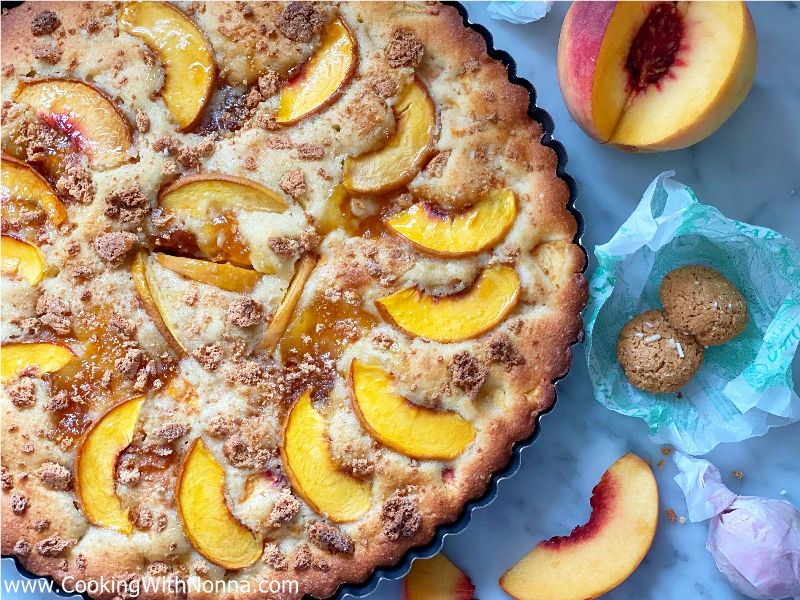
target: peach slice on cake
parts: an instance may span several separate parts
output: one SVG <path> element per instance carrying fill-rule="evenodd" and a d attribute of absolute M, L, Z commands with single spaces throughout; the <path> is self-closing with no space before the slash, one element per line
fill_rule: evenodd
<path fill-rule="evenodd" d="M 185 348 L 178 340 L 176 327 L 169 322 L 159 288 L 153 277 L 151 262 L 152 258 L 144 251 L 140 251 L 132 262 L 131 275 L 134 286 L 146 312 L 167 343 L 179 357 L 184 357 L 187 353 Z"/>
<path fill-rule="evenodd" d="M 212 285 L 225 290 L 242 293 L 251 292 L 261 278 L 262 274 L 252 270 L 239 267 L 226 263 L 216 263 L 204 260 L 169 255 L 156 252 L 155 257 L 162 266 L 172 271 L 195 281 Z"/>
<path fill-rule="evenodd" d="M 337 17 L 324 31 L 319 46 L 297 74 L 290 78 L 281 91 L 276 119 L 279 124 L 290 125 L 325 108 L 338 98 L 355 71 L 357 62 L 357 45 L 355 39 L 342 19 Z"/>
<path fill-rule="evenodd" d="M 326 419 L 313 407 L 309 389 L 298 400 L 289 414 L 284 429 L 284 441 L 281 447 L 281 456 L 289 482 L 300 497 L 319 514 L 324 515 L 334 522 L 347 522 L 355 520 L 369 509 L 371 504 L 371 487 L 369 483 L 341 471 L 331 458 Z"/>
<path fill-rule="evenodd" d="M 129 121 L 107 95 L 91 84 L 82 81 L 52 78 L 21 82 L 13 95 L 13 101 L 30 105 L 42 120 L 66 135 L 80 152 L 86 154 L 94 168 L 103 169 L 119 166 L 128 160 L 128 152 L 132 145 L 132 135 Z"/>
<path fill-rule="evenodd" d="M 144 397 L 137 397 L 121 403 L 109 410 L 102 416 L 86 431 L 76 455 L 75 470 L 75 489 L 85 515 L 91 523 L 98 526 L 113 529 L 128 536 L 133 531 L 128 509 L 123 507 L 116 493 L 115 473 L 118 457 L 132 441 Z"/>
<path fill-rule="evenodd" d="M 66 208 L 44 178 L 29 165 L 8 155 L 3 152 L 1 161 L 2 171 L 0 189 L 0 200 L 2 204 L 2 218 L 5 222 L 17 218 L 23 210 L 43 210 L 51 223 L 55 226 L 59 225 L 65 221 L 67 216 Z"/>
<path fill-rule="evenodd" d="M 575 120 L 594 139 L 626 150 L 655 151 L 684 148 L 703 139 L 720 127 L 743 101 L 752 85 L 757 59 L 757 46 L 755 30 L 746 3 L 738 2 L 574 2 L 563 23 L 558 52 L 558 74 L 565 102 Z"/>
<path fill-rule="evenodd" d="M 2 343 L 0 357 L 0 378 L 4 382 L 10 381 L 26 368 L 31 367 L 37 368 L 40 373 L 51 373 L 59 370 L 76 358 L 71 349 L 63 344 L 51 342 L 18 342 Z"/>
<path fill-rule="evenodd" d="M 412 286 L 375 301 L 377 309 L 383 318 L 409 335 L 446 343 L 475 338 L 492 329 L 506 317 L 516 305 L 520 292 L 520 281 L 516 270 L 510 266 L 498 264 L 485 268 L 472 285 L 461 292 L 452 295 L 434 296 Z"/>
<path fill-rule="evenodd" d="M 268 352 L 274 350 L 287 328 L 294 314 L 297 305 L 303 292 L 306 283 L 317 263 L 318 257 L 312 254 L 306 254 L 301 258 L 296 272 L 275 314 L 258 346 L 259 348 Z"/>
<path fill-rule="evenodd" d="M 185 534 L 197 551 L 211 562 L 228 570 L 239 569 L 252 565 L 261 556 L 263 549 L 263 540 L 260 534 L 255 534 L 235 519 L 228 507 L 225 491 L 225 470 L 204 445 L 202 439 L 198 438 L 191 447 L 180 468 L 175 495 L 176 503 Z"/>
<path fill-rule="evenodd" d="M 351 378 L 355 411 L 366 430 L 382 444 L 404 455 L 417 459 L 450 460 L 460 455 L 472 441 L 476 434 L 474 426 L 454 412 L 435 410 L 413 404 L 393 390 L 392 378 L 379 366 L 364 363 L 355 358 L 351 365 Z"/>
<path fill-rule="evenodd" d="M 7 276 L 24 278 L 32 286 L 38 284 L 47 270 L 47 266 L 44 258 L 38 248 L 28 243 L 4 234 L 0 239 L 0 257 L 2 261 L 2 274 Z"/>
<path fill-rule="evenodd" d="M 438 207 L 425 202 L 417 203 L 387 219 L 385 224 L 389 229 L 407 240 L 422 252 L 438 256 L 457 257 L 473 255 L 493 246 L 503 239 L 513 224 L 517 213 L 515 194 L 512 190 L 505 188 L 489 193 L 466 211 L 450 214 Z"/>
<path fill-rule="evenodd" d="M 152 50 L 158 54 L 164 70 L 164 83 L 160 93 L 166 105 L 176 120 L 180 130 L 186 130 L 197 121 L 212 94 L 217 71 L 212 47 L 202 32 L 184 12 L 167 2 L 126 2 L 119 13 L 118 22 L 120 30 L 140 38 Z"/>
<path fill-rule="evenodd" d="M 651 469 L 645 461 L 633 454 L 625 454 L 608 469 L 593 490 L 591 499 L 592 515 L 587 523 L 575 528 L 569 535 L 557 537 L 541 542 L 525 557 L 502 576 L 499 583 L 507 593 L 520 600 L 584 599 L 598 597 L 622 583 L 639 565 L 652 544 L 658 520 L 658 488 Z"/>
<path fill-rule="evenodd" d="M 414 178 L 432 154 L 437 130 L 437 116 L 436 109 L 425 86 L 419 79 L 416 79 L 403 90 L 394 107 L 396 126 L 395 131 L 384 146 L 380 149 L 360 156 L 347 158 L 344 165 L 343 182 L 346 188 L 352 192 L 365 194 L 385 193 L 402 187 Z"/>
<path fill-rule="evenodd" d="M 475 587 L 469 577 L 464 573 L 443 554 L 440 553 L 428 559 L 419 559 L 414 562 L 410 571 L 403 581 L 402 600 L 475 600 Z"/>

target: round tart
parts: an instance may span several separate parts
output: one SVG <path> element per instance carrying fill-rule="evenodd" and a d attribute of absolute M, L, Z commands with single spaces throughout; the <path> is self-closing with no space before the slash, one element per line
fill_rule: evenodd
<path fill-rule="evenodd" d="M 2 16 L 2 383 L 2 553 L 16 555 L 28 570 L 63 581 L 113 581 L 122 587 L 148 579 L 162 586 L 148 598 L 173 597 L 168 584 L 184 583 L 191 598 L 203 595 L 203 582 L 238 583 L 236 597 L 331 595 L 341 583 L 363 581 L 377 566 L 393 564 L 411 547 L 428 543 L 438 526 L 456 519 L 469 499 L 477 497 L 554 399 L 553 381 L 568 370 L 586 293 L 567 185 L 556 174 L 557 156 L 540 142 L 544 129 L 528 116 L 529 92 L 509 82 L 506 66 L 488 57 L 483 37 L 464 26 L 456 9 L 432 3 L 82 3 L 36 2 L 13 9 Z"/>

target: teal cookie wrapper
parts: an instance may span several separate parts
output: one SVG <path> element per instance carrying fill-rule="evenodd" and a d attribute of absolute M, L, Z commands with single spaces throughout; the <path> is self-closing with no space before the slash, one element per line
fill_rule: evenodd
<path fill-rule="evenodd" d="M 722 442 L 735 442 L 766 433 L 769 428 L 800 420 L 800 399 L 794 389 L 791 370 L 793 358 L 800 339 L 800 250 L 796 243 L 772 230 L 728 219 L 717 208 L 700 203 L 690 188 L 673 180 L 671 171 L 662 173 L 650 184 L 637 208 L 609 242 L 594 249 L 599 265 L 590 279 L 590 298 L 584 313 L 587 363 L 597 401 L 613 411 L 644 419 L 655 442 L 670 444 L 688 454 L 703 455 Z M 624 323 L 645 310 L 661 308 L 659 285 L 666 273 L 686 264 L 703 264 L 721 272 L 740 290 L 748 304 L 749 319 L 745 331 L 728 343 L 706 349 L 703 365 L 693 379 L 677 394 L 650 394 L 629 384 L 616 358 L 616 341 Z"/>

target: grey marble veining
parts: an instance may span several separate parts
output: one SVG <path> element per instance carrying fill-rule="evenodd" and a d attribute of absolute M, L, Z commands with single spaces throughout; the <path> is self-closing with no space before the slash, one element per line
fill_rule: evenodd
<path fill-rule="evenodd" d="M 471 19 L 490 28 L 497 48 L 507 50 L 517 62 L 519 74 L 535 83 L 539 104 L 550 113 L 556 124 L 555 135 L 565 146 L 569 155 L 568 171 L 579 183 L 578 207 L 586 218 L 585 244 L 590 253 L 595 245 L 607 241 L 633 210 L 646 186 L 660 171 L 675 169 L 676 179 L 692 187 L 704 203 L 715 204 L 729 217 L 769 227 L 800 240 L 800 40 L 800 10 L 796 2 L 751 4 L 760 43 L 760 57 L 755 85 L 744 105 L 713 137 L 688 150 L 652 155 L 629 155 L 593 143 L 570 118 L 558 89 L 555 61 L 560 26 L 568 5 L 558 2 L 545 20 L 527 25 L 513 25 L 488 18 L 485 3 L 468 4 Z M 589 493 L 605 469 L 622 454 L 630 450 L 657 463 L 662 457 L 659 447 L 650 442 L 643 422 L 608 411 L 594 401 L 581 347 L 576 348 L 573 370 L 559 385 L 559 399 L 554 411 L 542 419 L 542 433 L 535 445 L 524 452 L 522 468 L 515 478 L 500 485 L 496 503 L 475 513 L 467 531 L 446 541 L 445 552 L 473 577 L 480 600 L 507 598 L 497 585 L 498 577 L 539 540 L 566 532 L 589 517 Z M 638 570 L 624 583 L 605 597 L 615 600 L 729 600 L 743 598 L 728 586 L 705 549 L 706 524 L 671 524 L 663 518 L 652 549 Z M 784 498 L 800 506 L 800 473 L 796 462 L 800 451 L 800 423 L 739 444 L 720 446 L 707 457 L 718 465 L 728 486 L 737 493 Z M 672 479 L 676 471 L 668 459 L 665 469 L 655 469 L 661 492 L 662 515 L 668 507 L 685 514 L 683 497 Z M 396 599 L 399 593 L 399 582 L 383 582 L 370 598 L 374 600 Z M 3 578 L 11 576 L 9 560 L 3 560 Z M 742 482 L 729 475 L 732 470 L 744 471 Z M 795 378 L 800 381 L 800 370 L 795 360 Z"/>

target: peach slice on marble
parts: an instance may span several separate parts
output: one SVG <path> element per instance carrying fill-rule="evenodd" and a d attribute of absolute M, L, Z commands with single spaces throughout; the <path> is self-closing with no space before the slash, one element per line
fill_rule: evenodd
<path fill-rule="evenodd" d="M 355 71 L 357 63 L 357 43 L 342 18 L 336 18 L 324 31 L 319 45 L 314 53 L 295 75 L 291 77 L 281 91 L 276 119 L 279 124 L 290 125 L 327 107 L 339 97 Z"/>
<path fill-rule="evenodd" d="M 47 267 L 44 257 L 36 246 L 4 234 L 0 239 L 0 258 L 2 262 L 2 274 L 6 276 L 23 278 L 32 286 L 37 285 L 47 271 Z"/>
<path fill-rule="evenodd" d="M 90 523 L 102 527 L 112 529 L 127 535 L 132 534 L 132 524 L 129 518 L 129 510 L 123 506 L 116 492 L 115 473 L 118 457 L 132 441 L 141 408 L 144 401 L 144 397 L 136 397 L 114 406 L 103 415 L 86 431 L 78 449 L 75 462 L 75 487 L 77 496 L 83 511 Z"/>
<path fill-rule="evenodd" d="M 92 166 L 97 169 L 106 169 L 116 167 L 127 161 L 132 144 L 132 135 L 129 121 L 107 95 L 91 84 L 76 80 L 49 78 L 21 82 L 11 98 L 16 102 L 30 105 L 42 120 L 68 137 L 80 153 L 86 154 Z"/>
<path fill-rule="evenodd" d="M 0 354 L 0 378 L 4 383 L 13 379 L 26 368 L 35 367 L 39 373 L 50 373 L 60 370 L 77 357 L 69 347 L 60 343 L 39 341 L 32 342 L 11 342 L 2 344 Z"/>
<path fill-rule="evenodd" d="M 187 130 L 197 121 L 210 98 L 213 91 L 217 70 L 212 47 L 200 29 L 182 10 L 167 2 L 126 2 L 119 13 L 118 22 L 120 30 L 139 38 L 158 55 L 164 69 L 164 83 L 160 93 L 166 105 L 176 120 L 180 130 Z"/>
<path fill-rule="evenodd" d="M 186 536 L 198 552 L 211 562 L 228 570 L 242 569 L 255 563 L 263 552 L 263 538 L 243 525 L 232 515 L 228 506 L 225 491 L 226 479 L 225 470 L 199 437 L 192 445 L 180 467 L 175 495 L 176 504 Z"/>
<path fill-rule="evenodd" d="M 195 281 L 211 285 L 225 290 L 242 293 L 251 292 L 262 277 L 261 273 L 248 269 L 238 267 L 229 263 L 215 263 L 210 261 L 169 255 L 156 252 L 155 257 L 162 266 L 172 271 Z"/>
<path fill-rule="evenodd" d="M 428 559 L 419 559 L 414 562 L 410 571 L 403 581 L 402 594 L 401 599 L 406 600 L 475 600 L 475 587 L 469 577 L 447 558 L 442 552 Z"/>
<path fill-rule="evenodd" d="M 284 441 L 281 447 L 281 456 L 289 482 L 297 493 L 313 510 L 335 522 L 349 522 L 355 520 L 369 510 L 371 503 L 371 484 L 341 471 L 331 457 L 326 419 L 313 407 L 309 389 L 297 401 L 289 414 L 284 429 Z"/>
<path fill-rule="evenodd" d="M 488 193 L 465 211 L 451 214 L 431 204 L 424 202 L 417 203 L 387 219 L 385 224 L 390 230 L 404 238 L 422 252 L 438 256 L 457 257 L 473 255 L 492 247 L 504 238 L 513 224 L 517 214 L 516 197 L 512 190 L 505 188 Z"/>
<path fill-rule="evenodd" d="M 476 433 L 474 426 L 454 412 L 435 410 L 413 404 L 394 391 L 392 378 L 379 366 L 368 364 L 355 359 L 351 363 L 351 379 L 355 411 L 366 430 L 378 441 L 389 448 L 414 459 L 450 460 L 462 454 L 475 437 Z"/>
<path fill-rule="evenodd" d="M 577 122 L 594 140 L 632 151 L 659 151 L 683 148 L 704 139 L 720 127 L 744 100 L 752 84 L 757 60 L 756 34 L 748 8 L 744 2 L 574 2 L 568 12 L 562 27 L 558 53 L 558 75 L 566 105 Z"/>
<path fill-rule="evenodd" d="M 498 264 L 485 268 L 470 287 L 456 294 L 440 296 L 432 295 L 412 286 L 375 301 L 378 311 L 385 320 L 411 336 L 425 338 L 444 343 L 460 341 L 477 337 L 492 329 L 506 317 L 516 305 L 520 295 L 520 279 L 515 269 L 510 266 Z"/>
<path fill-rule="evenodd" d="M 295 309 L 301 297 L 307 281 L 317 264 L 318 256 L 311 254 L 306 254 L 300 260 L 295 274 L 275 314 L 258 346 L 262 350 L 269 352 L 273 351 L 282 337 L 295 313 Z"/>
<path fill-rule="evenodd" d="M 416 79 L 403 90 L 394 107 L 396 127 L 395 131 L 382 148 L 356 157 L 348 157 L 344 163 L 343 183 L 349 191 L 362 194 L 374 194 L 390 192 L 403 186 L 414 178 L 434 151 L 434 142 L 437 132 L 437 112 L 425 86 L 419 79 Z"/>
<path fill-rule="evenodd" d="M 638 566 L 651 546 L 657 526 L 659 505 L 657 484 L 649 465 L 635 454 L 625 454 L 608 469 L 593 490 L 591 499 L 592 515 L 587 523 L 575 528 L 569 535 L 557 537 L 541 542 L 526 556 L 503 575 L 499 583 L 508 594 L 520 600 L 537 600 L 597 598 L 622 583 Z"/>
<path fill-rule="evenodd" d="M 59 225 L 65 221 L 67 217 L 66 209 L 46 180 L 29 165 L 8 155 L 3 152 L 1 163 L 0 203 L 2 201 L 2 220 L 7 221 L 15 218 L 24 210 L 43 210 L 51 223 L 55 226 Z"/>

